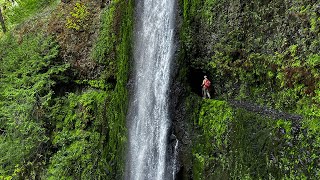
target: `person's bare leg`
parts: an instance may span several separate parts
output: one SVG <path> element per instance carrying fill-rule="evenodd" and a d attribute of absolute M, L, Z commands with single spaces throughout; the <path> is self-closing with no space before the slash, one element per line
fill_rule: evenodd
<path fill-rule="evenodd" d="M 202 91 L 203 99 L 205 99 L 207 94 L 206 91 L 206 90 L 203 86 Z"/>
<path fill-rule="evenodd" d="M 211 97 L 208 89 L 206 89 L 206 94 L 209 99 L 211 99 Z"/>

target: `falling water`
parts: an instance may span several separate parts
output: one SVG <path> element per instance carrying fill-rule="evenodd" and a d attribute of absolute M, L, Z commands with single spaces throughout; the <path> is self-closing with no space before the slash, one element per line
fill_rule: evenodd
<path fill-rule="evenodd" d="M 178 149 L 179 142 L 177 139 L 176 142 L 174 149 L 173 159 L 172 174 L 172 179 L 175 179 L 177 168 L 177 163 Z"/>
<path fill-rule="evenodd" d="M 137 0 L 136 15 L 137 19 L 135 31 L 134 58 L 134 78 L 133 76 L 134 87 L 131 98 L 128 117 L 129 137 L 129 148 L 126 171 L 126 179 L 139 180 L 161 180 L 166 179 L 171 172 L 167 172 L 167 167 L 166 157 L 168 133 L 170 122 L 168 112 L 168 98 L 170 74 L 170 67 L 173 51 L 174 15 L 173 11 L 175 2 L 174 0 Z"/>

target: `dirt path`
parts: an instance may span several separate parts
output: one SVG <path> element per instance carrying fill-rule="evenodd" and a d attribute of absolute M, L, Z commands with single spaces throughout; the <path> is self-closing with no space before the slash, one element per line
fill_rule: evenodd
<path fill-rule="evenodd" d="M 262 106 L 246 101 L 233 100 L 229 100 L 230 105 L 236 108 L 242 108 L 248 111 L 257 113 L 258 114 L 269 117 L 273 119 L 277 119 L 290 120 L 297 123 L 304 118 L 300 115 L 295 114 L 291 114 L 277 110 L 269 108 L 269 107 Z"/>

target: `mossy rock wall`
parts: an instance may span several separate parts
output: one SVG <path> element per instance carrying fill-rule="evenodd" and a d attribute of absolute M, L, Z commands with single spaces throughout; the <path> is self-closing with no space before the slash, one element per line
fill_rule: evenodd
<path fill-rule="evenodd" d="M 181 15 L 183 19 L 181 35 L 181 52 L 188 70 L 184 74 L 193 91 L 196 92 L 204 74 L 207 74 L 212 81 L 214 86 L 212 92 L 216 96 L 222 96 L 226 98 L 234 98 L 245 99 L 286 111 L 293 111 L 318 104 L 319 94 L 319 73 L 318 64 L 320 60 L 320 41 L 320 5 L 318 1 L 309 0 L 297 1 L 281 1 L 277 0 L 263 1 L 244 1 L 236 0 L 232 1 L 200 0 L 191 1 L 187 0 L 180 0 Z M 194 77 L 199 78 L 196 85 L 192 78 Z M 304 113 L 304 109 L 298 113 Z"/>
<path fill-rule="evenodd" d="M 18 8 L 9 9 L 12 11 L 23 10 L 29 15 L 19 22 L 12 19 L 17 25 L 5 34 L 1 34 L 0 45 L 0 91 L 0 179 L 123 179 L 127 137 L 125 117 L 127 109 L 128 92 L 126 86 L 130 70 L 129 65 L 131 61 L 131 41 L 133 30 L 133 15 L 134 1 L 118 0 L 110 2 L 102 9 L 98 3 L 86 0 L 82 1 L 70 1 L 44 5 L 45 9 L 35 9 L 34 2 L 30 0 L 23 3 L 24 9 Z"/>
<path fill-rule="evenodd" d="M 320 60 L 319 52 L 320 8 L 319 2 L 311 0 L 295 1 L 286 1 L 272 0 L 268 1 L 214 0 L 180 0 L 180 15 L 182 19 L 180 35 L 181 41 L 178 62 L 180 67 L 174 87 L 179 90 L 180 100 L 173 122 L 178 139 L 182 141 L 180 157 L 181 168 L 177 178 L 184 179 L 307 179 L 319 178 L 319 139 L 318 126 L 320 122 L 319 113 L 319 69 L 317 64 Z M 230 104 L 234 99 L 277 111 L 299 116 L 301 120 L 264 115 L 256 111 L 241 108 Z M 216 100 L 200 100 L 200 86 L 204 74 L 212 81 L 212 88 L 211 93 Z"/>
<path fill-rule="evenodd" d="M 307 179 L 319 179 L 319 149 L 320 141 L 316 137 L 320 134 L 312 130 L 314 127 L 313 123 L 320 122 L 316 120 L 305 119 L 298 123 L 291 120 L 273 119 L 239 108 L 232 107 L 229 103 L 219 100 L 205 100 L 201 105 L 198 117 L 194 123 L 192 142 L 192 152 L 191 165 L 192 169 L 188 176 L 181 176 L 180 179 Z"/>

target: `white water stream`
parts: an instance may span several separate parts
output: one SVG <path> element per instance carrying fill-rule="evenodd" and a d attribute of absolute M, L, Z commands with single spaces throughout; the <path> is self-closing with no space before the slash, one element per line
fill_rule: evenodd
<path fill-rule="evenodd" d="M 167 163 L 167 147 L 168 131 L 170 123 L 168 112 L 168 101 L 170 74 L 170 67 L 174 49 L 174 42 L 173 38 L 174 32 L 174 10 L 175 0 L 137 0 L 136 13 L 137 22 L 135 28 L 134 57 L 134 78 L 133 76 L 134 87 L 130 102 L 128 118 L 129 138 L 129 146 L 126 169 L 126 179 L 133 180 L 163 180 L 172 175 L 172 172 L 168 172 Z"/>

